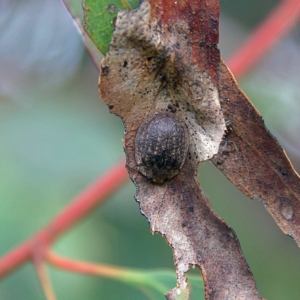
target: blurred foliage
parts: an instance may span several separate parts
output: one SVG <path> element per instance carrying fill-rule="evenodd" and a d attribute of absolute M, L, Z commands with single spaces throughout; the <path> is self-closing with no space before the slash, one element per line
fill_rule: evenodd
<path fill-rule="evenodd" d="M 265 1 L 257 0 L 253 0 L 249 1 L 243 0 L 229 0 L 231 1 L 223 0 L 219 0 L 221 9 L 221 13 L 225 13 L 230 17 L 241 23 L 241 25 L 250 29 L 254 27 L 265 18 L 268 13 L 274 6 L 280 2 L 280 0 L 263 0 Z"/>
<path fill-rule="evenodd" d="M 99 99 L 97 88 L 98 75 L 87 54 L 83 52 L 81 38 L 59 1 L 18 0 L 2 0 L 0 12 L 0 178 L 0 255 L 4 254 L 43 226 L 57 214 L 81 191 L 123 157 L 122 141 L 123 129 L 120 119 L 110 114 L 108 108 Z M 269 300 L 300 299 L 300 253 L 295 242 L 281 233 L 260 202 L 245 198 L 226 178 L 209 163 L 203 163 L 199 170 L 201 184 L 215 211 L 231 225 L 239 237 L 244 254 L 256 279 L 260 293 Z M 145 270 L 154 268 L 174 270 L 172 252 L 161 236 L 150 234 L 147 221 L 139 212 L 138 205 L 133 198 L 136 188 L 129 182 L 102 206 L 53 245 L 56 252 L 68 257 Z M 266 123 L 272 132 L 278 133 L 278 139 L 288 151 L 296 168 L 300 169 L 299 141 L 300 121 L 300 92 L 298 83 L 300 66 L 299 43 L 299 32 L 295 30 L 260 63 L 241 83 L 246 92 L 265 118 Z M 58 299 L 148 299 L 144 292 L 115 281 L 77 274 L 72 274 L 49 268 L 52 281 Z M 221 9 L 231 18 L 224 18 L 221 24 L 221 53 L 228 51 L 228 47 L 235 47 L 250 33 L 244 31 L 246 27 L 253 28 L 264 16 L 276 1 L 221 0 Z M 44 297 L 32 265 L 28 264 L 2 280 L 0 287 L 0 300 L 38 300 Z M 199 270 L 190 270 L 192 276 L 199 274 Z M 154 299 L 165 299 L 162 295 Z"/>

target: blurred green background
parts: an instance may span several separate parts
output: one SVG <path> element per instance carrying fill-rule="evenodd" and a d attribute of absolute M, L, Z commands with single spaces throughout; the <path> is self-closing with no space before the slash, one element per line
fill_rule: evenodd
<path fill-rule="evenodd" d="M 120 119 L 111 114 L 99 98 L 97 87 L 98 75 L 87 54 L 72 20 L 58 0 L 30 0 L 26 1 L 2 0 L 0 4 L 0 220 L 0 256 L 4 254 L 30 236 L 54 217 L 80 192 L 124 156 L 122 144 L 123 128 Z M 292 239 L 282 234 L 261 203 L 244 197 L 211 163 L 204 163 L 199 168 L 201 185 L 208 196 L 215 211 L 231 225 L 237 234 L 247 261 L 256 279 L 258 288 L 262 296 L 269 299 L 300 299 L 300 251 Z M 55 243 L 54 250 L 67 257 L 127 267 L 147 269 L 158 268 L 174 269 L 171 249 L 160 235 L 151 235 L 147 221 L 139 212 L 138 204 L 134 200 L 135 187 L 129 182 L 103 205 Z M 300 26 L 288 34 L 240 83 L 243 88 L 265 119 L 267 126 L 285 148 L 296 169 L 300 171 L 300 86 Z M 221 53 L 226 60 L 278 1 L 264 0 L 221 0 Z M 49 268 L 57 299 L 103 299 L 149 299 L 138 290 L 120 283 L 100 278 L 69 273 Z M 31 263 L 27 264 L 0 281 L 0 300 L 26 300 L 45 299 Z"/>

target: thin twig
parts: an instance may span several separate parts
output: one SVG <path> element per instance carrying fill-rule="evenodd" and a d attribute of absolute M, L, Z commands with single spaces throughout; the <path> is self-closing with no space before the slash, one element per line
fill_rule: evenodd
<path fill-rule="evenodd" d="M 34 265 L 40 282 L 47 300 L 56 300 L 56 297 L 54 293 L 50 279 L 43 261 L 43 259 L 39 259 L 42 257 L 37 257 L 37 259 L 34 259 Z"/>
<path fill-rule="evenodd" d="M 48 250 L 44 258 L 52 265 L 63 270 L 72 272 L 77 273 L 100 276 L 108 278 L 118 278 L 127 272 L 121 268 L 114 267 L 107 265 L 97 264 L 84 262 L 63 257 L 54 253 L 55 252 Z"/>

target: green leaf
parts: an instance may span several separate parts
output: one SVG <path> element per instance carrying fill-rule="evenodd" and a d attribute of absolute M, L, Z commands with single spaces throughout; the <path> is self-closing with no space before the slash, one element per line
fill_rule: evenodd
<path fill-rule="evenodd" d="M 85 30 L 93 41 L 98 49 L 104 54 L 108 51 L 109 44 L 111 40 L 114 28 L 113 24 L 116 17 L 119 9 L 132 9 L 138 7 L 138 0 L 84 0 L 84 11 L 85 9 L 84 28 Z"/>

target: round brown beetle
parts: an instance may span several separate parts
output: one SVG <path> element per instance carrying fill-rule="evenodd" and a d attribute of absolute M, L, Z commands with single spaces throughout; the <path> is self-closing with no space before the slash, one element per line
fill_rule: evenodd
<path fill-rule="evenodd" d="M 159 112 L 151 115 L 142 122 L 138 129 L 135 140 L 135 157 L 139 172 L 149 179 L 156 183 L 162 183 L 178 174 L 185 161 L 189 147 L 189 136 L 187 127 L 183 120 L 182 120 L 172 112 Z"/>

